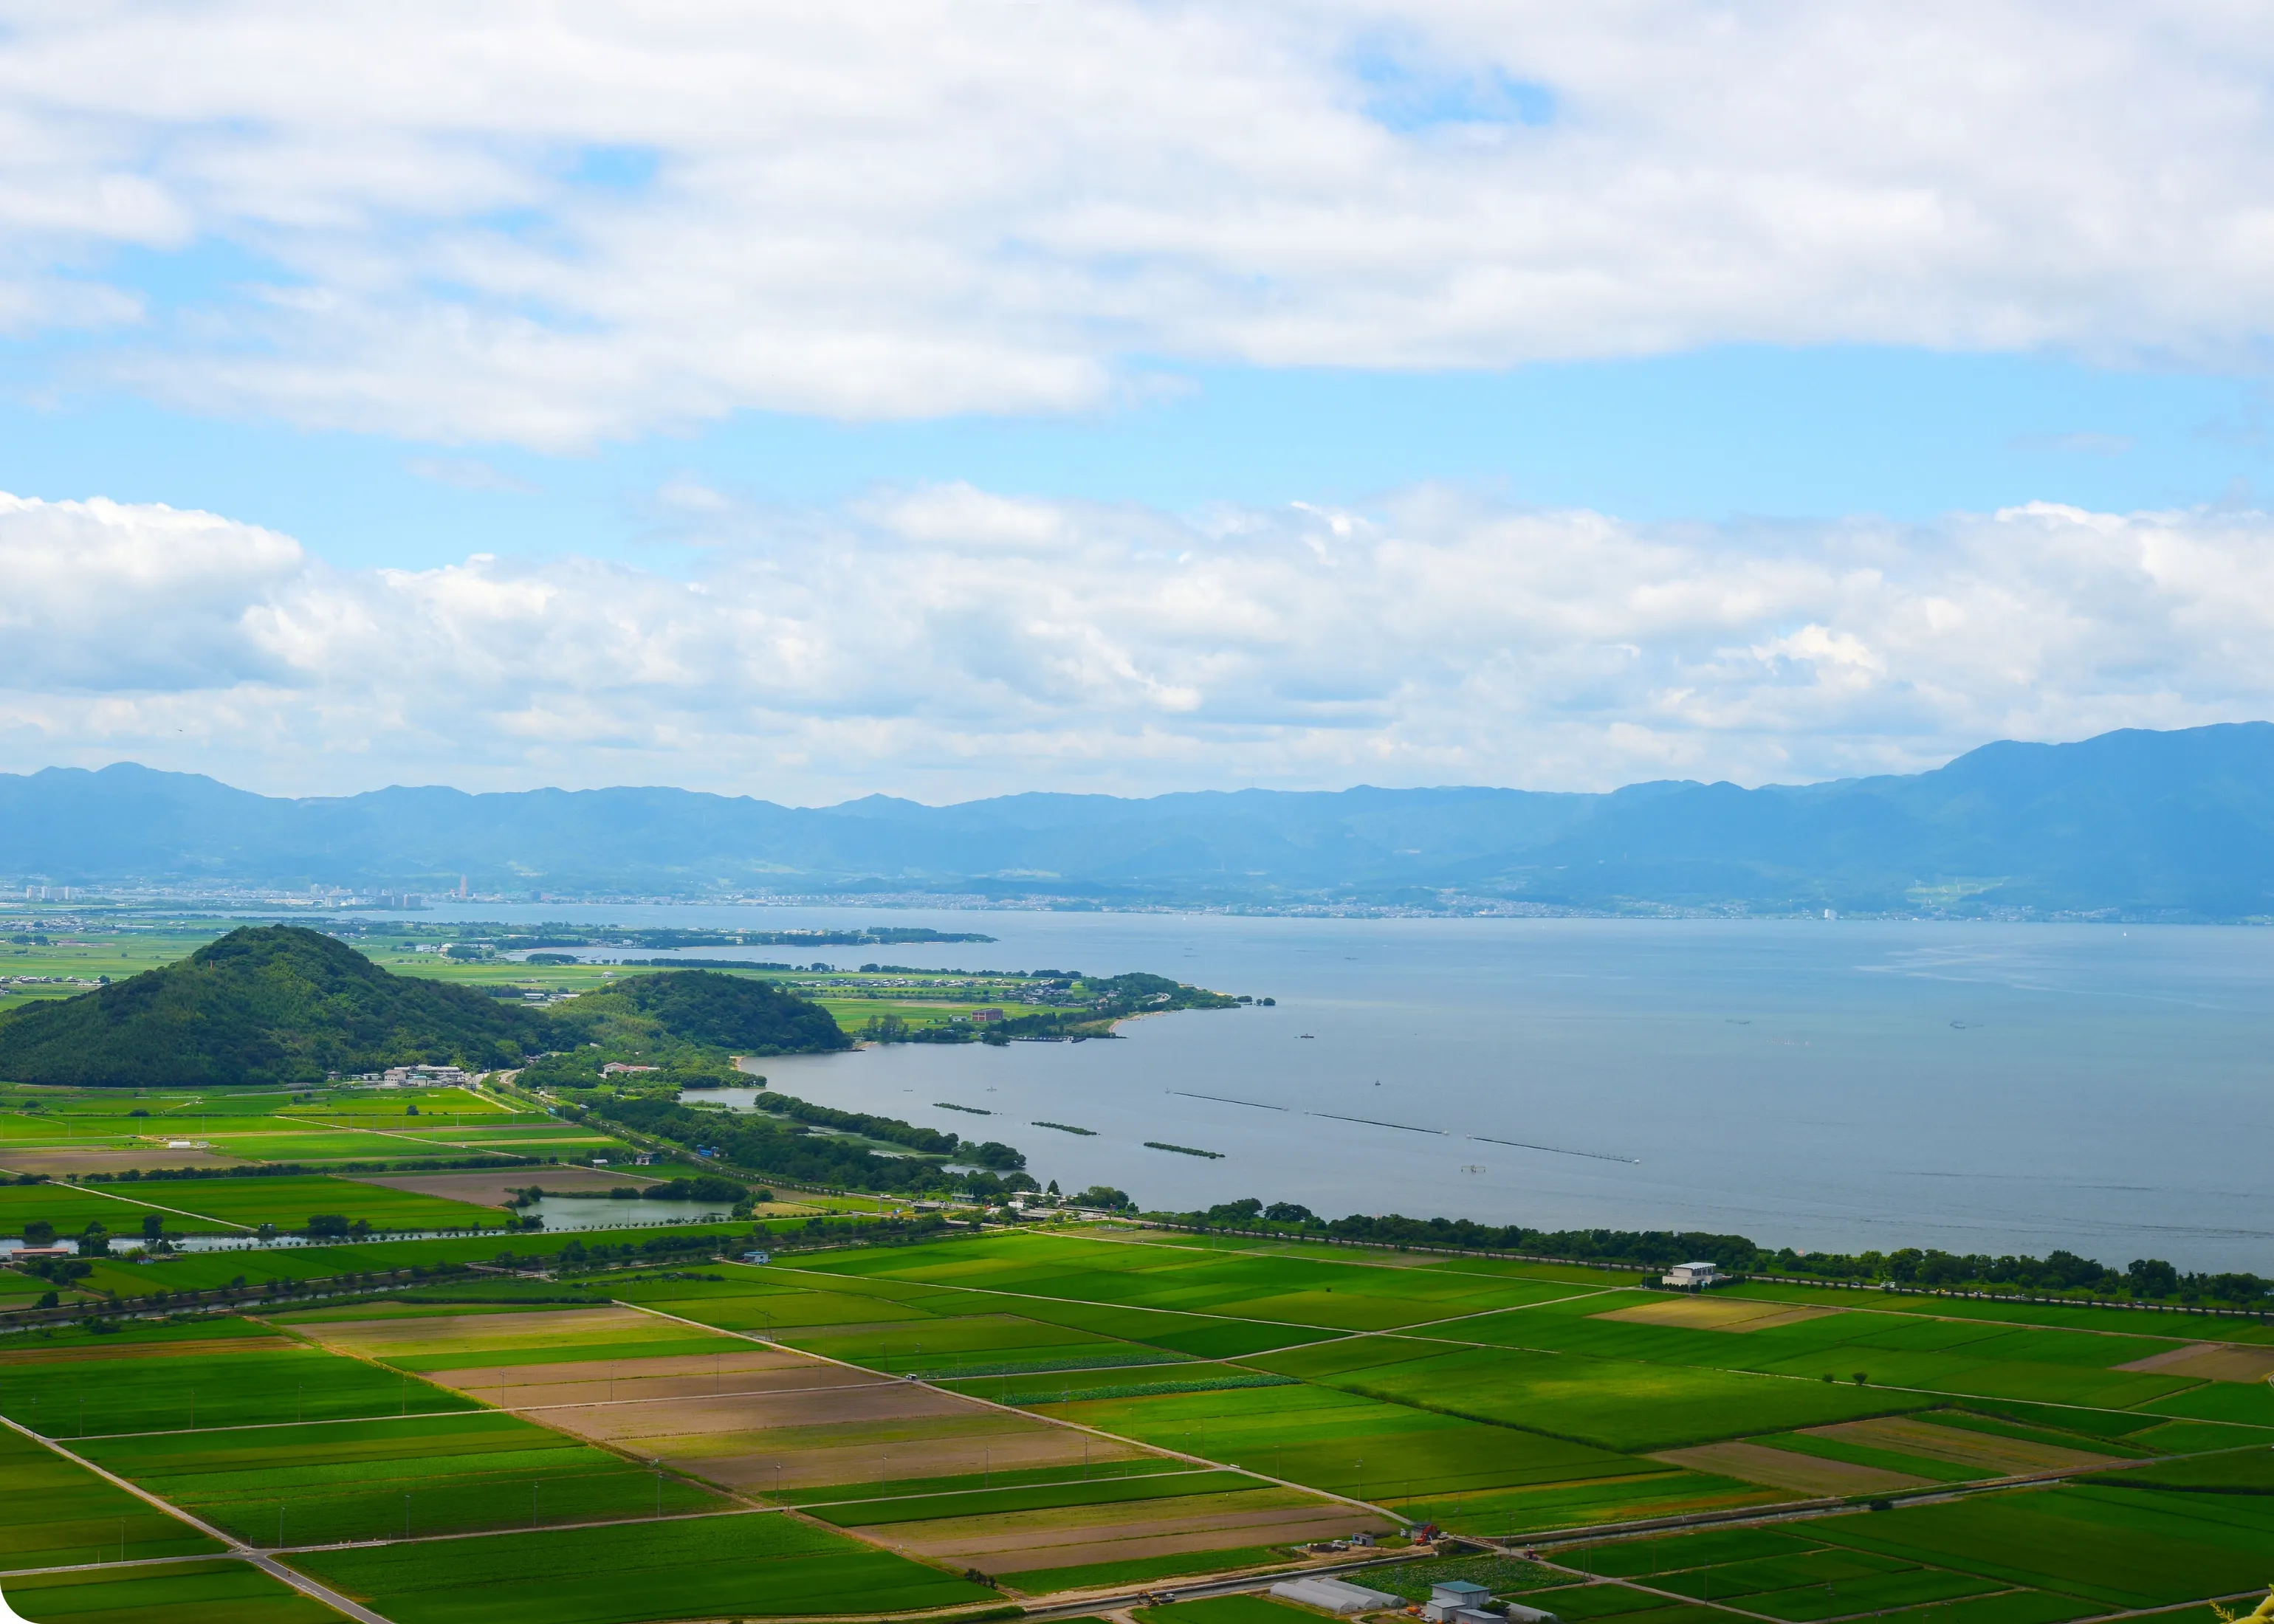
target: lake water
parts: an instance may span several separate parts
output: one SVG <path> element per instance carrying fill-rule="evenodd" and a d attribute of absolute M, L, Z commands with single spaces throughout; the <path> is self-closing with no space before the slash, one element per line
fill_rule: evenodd
<path fill-rule="evenodd" d="M 1766 1244 L 1841 1251 L 1916 1244 L 1966 1252 L 2074 1250 L 2120 1267 L 2136 1256 L 2274 1274 L 2274 1186 L 2263 1165 L 2274 1136 L 2274 930 L 2240 929 L 1872 922 L 1291 919 L 1184 915 L 705 906 L 474 906 L 459 915 L 762 929 L 902 925 L 989 932 L 998 944 L 794 951 L 850 965 L 870 957 L 925 966 L 1154 971 L 1228 992 L 1276 996 L 1276 1009 L 1186 1013 L 1129 1022 L 1116 1042 L 892 1047 L 764 1063 L 772 1082 L 811 1099 L 1019 1145 L 1039 1179 L 1117 1184 L 1149 1207 L 1187 1207 L 1243 1196 L 1299 1201 L 1327 1215 L 1391 1210 L 1550 1227 L 1672 1228 L 1741 1233 Z M 1213 1162 L 1144 1148 L 1148 1139 L 1221 1152 Z M 1043 1119 L 1092 1129 L 1087 1139 L 1031 1124 Z"/>

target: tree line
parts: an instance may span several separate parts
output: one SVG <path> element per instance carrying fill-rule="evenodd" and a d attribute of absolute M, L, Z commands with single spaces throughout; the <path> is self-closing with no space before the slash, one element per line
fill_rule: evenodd
<path fill-rule="evenodd" d="M 1874 1283 L 2010 1295 L 2089 1295 L 2103 1298 L 2248 1307 L 2264 1306 L 2274 1294 L 2274 1282 L 2247 1272 L 2184 1272 L 2165 1259 L 2137 1259 L 2120 1270 L 2059 1248 L 2041 1258 L 2016 1254 L 1958 1253 L 1920 1248 L 1843 1253 L 1764 1248 L 1745 1237 L 1699 1231 L 1538 1229 L 1520 1224 L 1490 1225 L 1466 1220 L 1357 1214 L 1326 1222 L 1302 1205 L 1250 1198 L 1169 1217 L 1209 1227 L 1264 1229 L 1371 1244 L 1500 1252 L 1662 1269 L 1678 1262 L 1708 1260 L 1729 1274 L 1785 1275 L 1840 1282 Z"/>

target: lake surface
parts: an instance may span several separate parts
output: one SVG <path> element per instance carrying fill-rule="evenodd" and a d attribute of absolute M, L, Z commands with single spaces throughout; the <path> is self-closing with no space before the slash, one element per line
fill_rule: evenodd
<path fill-rule="evenodd" d="M 727 957 L 882 958 L 923 967 L 1151 970 L 1228 992 L 1276 996 L 1276 1008 L 1176 1014 L 1126 1023 L 1121 1041 L 900 1047 L 764 1062 L 770 1080 L 810 1099 L 1019 1145 L 1039 1179 L 1117 1184 L 1149 1207 L 1189 1207 L 1246 1195 L 1303 1202 L 1325 1215 L 1389 1211 L 1547 1226 L 1705 1229 L 1818 1251 L 1922 1245 L 1991 1253 L 2070 1248 L 2120 1267 L 2136 1256 L 2273 1274 L 2274 931 L 2248 929 L 1875 922 L 1287 919 L 1191 915 L 743 907 L 472 905 L 455 915 L 759 929 L 908 925 L 988 932 L 999 943 L 882 949 L 728 950 Z M 1150 1139 L 1222 1153 L 1211 1162 L 1143 1147 Z M 1031 1125 L 1044 1119 L 1093 1129 L 1089 1139 Z"/>

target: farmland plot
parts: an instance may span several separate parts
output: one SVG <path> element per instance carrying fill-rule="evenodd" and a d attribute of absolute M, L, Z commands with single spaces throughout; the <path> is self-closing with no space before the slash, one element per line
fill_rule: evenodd
<path fill-rule="evenodd" d="M 342 1624 L 343 1615 L 244 1561 L 219 1560 L 143 1569 L 103 1569 L 8 1577 L 4 1583 L 6 1599 L 18 1614 L 33 1624 L 118 1624 L 145 1619 L 167 1624 Z"/>
<path fill-rule="evenodd" d="M 620 1520 L 720 1508 L 726 1503 L 713 1492 L 506 1414 L 477 1414 L 168 1433 L 90 1440 L 82 1447 L 87 1458 L 250 1544 L 296 1545 L 524 1527 L 548 1522 Z"/>
<path fill-rule="evenodd" d="M 0 1428 L 0 1570 L 179 1556 L 222 1550 L 220 1544 L 11 1428 Z"/>
<path fill-rule="evenodd" d="M 293 1565 L 403 1624 L 643 1624 L 651 1620 L 838 1613 L 852 1599 L 860 1610 L 883 1613 L 997 1602 L 997 1593 L 928 1566 L 777 1513 L 742 1515 L 297 1554 Z"/>

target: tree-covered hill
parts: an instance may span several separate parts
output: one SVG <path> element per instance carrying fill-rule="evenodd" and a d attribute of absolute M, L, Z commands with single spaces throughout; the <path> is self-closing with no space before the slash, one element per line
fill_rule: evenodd
<path fill-rule="evenodd" d="M 751 1081 L 734 1068 L 734 1056 L 825 1052 L 853 1047 L 830 1011 L 761 979 L 701 970 L 674 970 L 622 980 L 578 996 L 553 1012 L 551 1052 L 523 1070 L 520 1084 L 530 1088 L 586 1088 L 599 1085 L 612 1063 L 640 1067 L 636 1086 L 654 1092 Z"/>
<path fill-rule="evenodd" d="M 408 1064 L 455 1064 L 475 1069 L 518 1065 L 526 1053 L 546 1048 L 546 1025 L 536 1012 L 458 987 L 390 974 L 353 949 L 319 932 L 290 925 L 239 928 L 182 960 L 72 998 L 37 1004 L 0 1019 L 0 1079 L 19 1082 L 84 1086 L 272 1085 L 322 1081 L 328 1072 L 355 1073 Z"/>
<path fill-rule="evenodd" d="M 737 1054 L 760 1056 L 841 1049 L 853 1046 L 828 1010 L 784 991 L 771 981 L 703 970 L 686 970 L 628 978 L 602 992 L 584 995 L 568 1006 L 576 1020 L 621 1006 L 645 1016 L 673 1038 Z"/>

